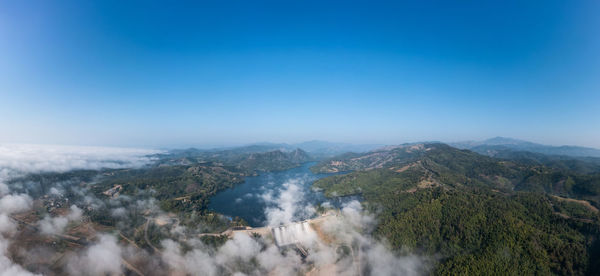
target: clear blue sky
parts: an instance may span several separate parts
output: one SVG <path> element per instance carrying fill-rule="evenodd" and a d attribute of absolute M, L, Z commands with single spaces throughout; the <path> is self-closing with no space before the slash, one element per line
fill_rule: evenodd
<path fill-rule="evenodd" d="M 260 141 L 293 142 L 315 139 L 347 142 L 392 144 L 423 140 L 451 141 L 506 136 L 550 144 L 570 144 L 600 147 L 600 1 L 415 1 L 411 2 L 343 1 L 164 1 L 34 1 L 9 0 L 0 2 L 0 142 L 161 147 L 196 145 L 225 145 Z"/>

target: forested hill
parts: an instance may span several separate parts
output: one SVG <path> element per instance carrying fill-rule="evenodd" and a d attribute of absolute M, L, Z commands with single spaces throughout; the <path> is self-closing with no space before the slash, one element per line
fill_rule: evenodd
<path fill-rule="evenodd" d="M 570 170 L 568 166 L 559 166 L 558 163 L 570 164 L 571 160 L 554 160 L 555 166 L 547 166 L 540 163 L 524 162 L 488 157 L 466 150 L 460 150 L 444 144 L 435 143 L 408 145 L 388 148 L 357 155 L 351 154 L 323 161 L 312 168 L 316 172 L 357 171 L 361 171 L 344 177 L 350 178 L 366 174 L 370 175 L 379 174 L 394 176 L 414 175 L 419 180 L 410 184 L 417 188 L 421 186 L 470 187 L 487 187 L 507 191 L 523 191 L 544 192 L 556 195 L 588 200 L 600 208 L 600 171 L 594 170 L 594 166 L 589 167 L 587 175 L 576 170 Z M 344 188 L 350 189 L 351 185 Z"/>
<path fill-rule="evenodd" d="M 575 157 L 600 157 L 600 149 L 576 146 L 554 146 L 544 145 L 526 141 L 503 137 L 496 137 L 482 141 L 471 141 L 452 143 L 449 145 L 462 149 L 468 149 L 483 154 L 494 154 L 498 151 L 515 151 L 537 153 L 548 155 L 553 155 Z"/>
<path fill-rule="evenodd" d="M 305 152 L 299 148 L 292 150 L 270 146 L 253 145 L 252 146 L 218 150 L 206 150 L 190 149 L 173 151 L 167 154 L 158 155 L 159 160 L 156 165 L 188 165 L 212 163 L 227 166 L 234 167 L 247 173 L 253 173 L 256 171 L 271 171 L 284 170 L 296 167 L 314 159 Z"/>
<path fill-rule="evenodd" d="M 520 151 L 507 148 L 499 147 L 492 149 L 488 147 L 476 147 L 478 148 L 469 149 L 480 154 L 501 159 L 505 159 L 519 162 L 520 163 L 534 165 L 544 165 L 553 168 L 567 170 L 578 173 L 586 174 L 600 171 L 600 157 L 577 157 L 562 155 L 550 155 L 528 151 Z"/>
<path fill-rule="evenodd" d="M 311 160 L 310 156 L 300 148 L 289 152 L 284 152 L 279 150 L 260 153 L 253 153 L 246 156 L 242 156 L 232 162 L 239 168 L 246 170 L 271 171 L 289 169 L 300 165 Z"/>
<path fill-rule="evenodd" d="M 284 170 L 296 167 L 311 160 L 305 152 L 299 149 L 287 151 L 258 146 L 250 148 L 242 148 L 213 151 L 207 151 L 190 149 L 174 151 L 167 154 L 156 155 L 156 163 L 141 168 L 129 169 L 107 169 L 100 171 L 75 171 L 63 173 L 34 174 L 22 179 L 14 180 L 36 184 L 41 192 L 46 193 L 52 183 L 74 179 L 81 179 L 80 183 L 90 183 L 90 187 L 97 197 L 105 199 L 123 195 L 133 198 L 142 198 L 151 194 L 163 210 L 177 214 L 178 218 L 183 225 L 191 226 L 198 230 L 207 231 L 223 231 L 228 227 L 241 221 L 227 221 L 208 209 L 209 199 L 220 191 L 231 187 L 244 181 L 245 177 L 266 171 Z M 114 225 L 117 221 L 110 213 L 106 205 L 85 211 L 94 221 L 110 226 Z"/>
<path fill-rule="evenodd" d="M 600 218 L 599 213 L 600 175 L 596 170 L 585 174 L 567 169 L 485 156 L 466 150 L 460 150 L 444 144 L 416 144 L 385 148 L 363 154 L 349 154 L 321 162 L 312 169 L 319 172 L 352 171 L 348 174 L 328 177 L 315 182 L 314 186 L 323 189 L 327 196 L 361 195 L 366 206 L 378 216 L 378 224 L 374 233 L 387 240 L 398 250 L 408 247 L 428 255 L 440 256 L 434 272 L 441 274 L 512 274 L 516 275 L 537 274 L 553 274 L 597 275 L 600 271 Z"/>

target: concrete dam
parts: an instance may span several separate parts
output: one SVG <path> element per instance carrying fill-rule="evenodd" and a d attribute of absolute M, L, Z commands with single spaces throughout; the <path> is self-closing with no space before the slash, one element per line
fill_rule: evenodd
<path fill-rule="evenodd" d="M 226 235 L 230 237 L 237 234 L 242 233 L 250 235 L 253 234 L 258 234 L 264 237 L 271 236 L 278 247 L 283 248 L 290 246 L 292 247 L 296 247 L 304 243 L 311 242 L 318 238 L 317 232 L 313 228 L 311 224 L 319 224 L 326 220 L 335 216 L 335 214 L 330 212 L 330 213 L 311 219 L 306 220 L 273 227 L 268 226 L 255 228 L 249 227 L 238 227 L 232 228 L 220 233 L 204 233 L 198 234 L 198 237 L 209 236 L 219 236 Z"/>
<path fill-rule="evenodd" d="M 309 240 L 314 237 L 315 233 L 308 221 L 300 221 L 302 222 L 291 223 L 289 224 L 271 228 L 272 234 L 276 244 L 279 248 L 293 245 L 300 244 Z"/>

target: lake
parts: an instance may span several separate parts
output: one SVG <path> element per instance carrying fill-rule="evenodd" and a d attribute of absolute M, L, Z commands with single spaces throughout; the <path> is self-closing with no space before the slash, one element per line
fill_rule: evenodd
<path fill-rule="evenodd" d="M 307 219 L 315 215 L 310 206 L 326 202 L 334 206 L 339 206 L 351 198 L 341 198 L 329 199 L 325 198 L 322 192 L 311 189 L 312 182 L 334 174 L 314 174 L 308 169 L 316 163 L 312 162 L 289 170 L 274 172 L 264 172 L 257 176 L 246 177 L 245 182 L 234 187 L 220 192 L 210 199 L 209 209 L 230 217 L 239 217 L 245 220 L 251 227 L 259 227 L 279 222 L 284 223 L 291 221 Z"/>

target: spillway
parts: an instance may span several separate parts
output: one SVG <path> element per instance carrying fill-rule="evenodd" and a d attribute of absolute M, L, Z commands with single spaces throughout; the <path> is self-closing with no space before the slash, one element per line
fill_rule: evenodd
<path fill-rule="evenodd" d="M 314 231 L 310 225 L 306 220 L 301 222 L 293 223 L 272 228 L 272 233 L 276 243 L 277 247 L 283 247 L 287 246 L 301 243 L 309 240 L 314 236 Z"/>

